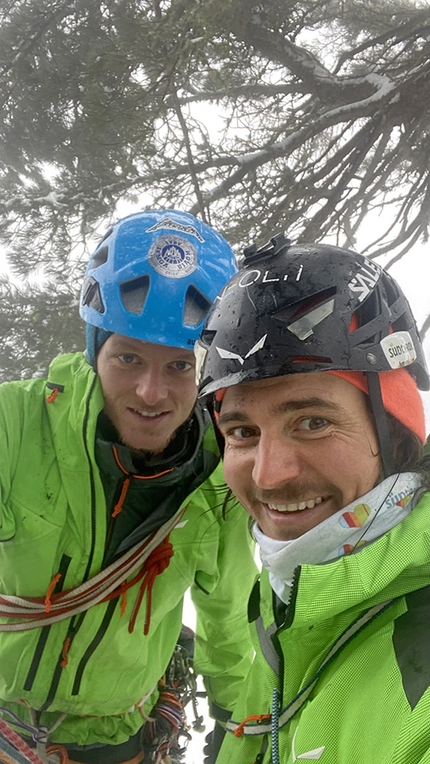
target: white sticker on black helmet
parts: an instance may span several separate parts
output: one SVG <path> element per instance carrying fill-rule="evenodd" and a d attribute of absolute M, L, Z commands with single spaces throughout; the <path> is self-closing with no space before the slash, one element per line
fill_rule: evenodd
<path fill-rule="evenodd" d="M 303 341 L 308 338 L 313 334 L 314 327 L 316 326 L 333 313 L 334 309 L 334 298 L 310 310 L 307 314 L 302 316 L 287 327 L 289 331 L 293 333 L 299 339 Z"/>
<path fill-rule="evenodd" d="M 174 234 L 158 237 L 151 246 L 148 255 L 148 261 L 155 271 L 164 276 L 171 278 L 182 278 L 191 274 L 197 268 L 197 251 L 193 244 L 188 240 L 180 236 Z"/>
<path fill-rule="evenodd" d="M 186 233 L 195 237 L 200 242 L 204 242 L 204 239 L 193 225 L 185 225 L 178 222 L 170 218 L 164 218 L 164 219 L 148 229 L 147 228 L 147 233 L 153 232 L 162 229 L 167 229 L 181 232 Z"/>
<path fill-rule="evenodd" d="M 356 293 L 360 303 L 371 293 L 380 277 L 382 271 L 380 267 L 375 263 L 368 261 L 355 275 L 348 284 L 348 287 L 352 293 Z"/>
<path fill-rule="evenodd" d="M 398 369 L 412 364 L 416 359 L 417 355 L 410 333 L 406 331 L 399 331 L 388 335 L 381 340 L 380 344 L 386 358 L 392 369 Z"/>

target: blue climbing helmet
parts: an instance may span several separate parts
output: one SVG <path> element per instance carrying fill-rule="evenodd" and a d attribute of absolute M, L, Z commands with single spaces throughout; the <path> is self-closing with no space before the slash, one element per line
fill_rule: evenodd
<path fill-rule="evenodd" d="M 201 332 L 207 314 L 217 294 L 236 271 L 234 254 L 226 240 L 212 228 L 188 213 L 172 210 L 151 211 L 135 213 L 120 220 L 108 230 L 90 259 L 86 272 L 81 294 L 80 315 L 87 323 L 87 359 L 94 365 L 99 348 L 112 332 L 153 343 L 192 349 Z"/>

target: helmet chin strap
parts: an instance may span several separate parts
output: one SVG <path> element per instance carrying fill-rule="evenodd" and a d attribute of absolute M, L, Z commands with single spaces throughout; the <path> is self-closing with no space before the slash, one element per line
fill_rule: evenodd
<path fill-rule="evenodd" d="M 365 372 L 368 384 L 370 403 L 379 441 L 384 477 L 388 477 L 396 472 L 393 459 L 391 438 L 389 433 L 387 417 L 382 398 L 379 375 L 377 372 Z"/>

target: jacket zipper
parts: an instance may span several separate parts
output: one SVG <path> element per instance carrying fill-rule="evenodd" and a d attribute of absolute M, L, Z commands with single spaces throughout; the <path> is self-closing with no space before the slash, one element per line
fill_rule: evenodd
<path fill-rule="evenodd" d="M 87 580 L 89 576 L 94 556 L 95 546 L 96 519 L 95 496 L 95 485 L 93 464 L 90 457 L 87 440 L 87 435 L 89 416 L 89 407 L 92 396 L 97 380 L 97 375 L 95 375 L 86 401 L 86 409 L 83 424 L 82 437 L 83 435 L 84 446 L 90 470 L 90 483 L 91 497 L 90 501 L 91 509 L 91 540 L 89 558 L 83 578 L 83 582 Z M 61 650 L 54 671 L 51 683 L 45 702 L 40 709 L 41 712 L 47 710 L 52 703 L 55 697 L 61 677 L 63 666 L 62 668 L 63 655 Z M 66 637 L 70 648 L 75 637 L 83 623 L 86 614 L 85 612 L 73 617 L 69 626 Z"/>
<path fill-rule="evenodd" d="M 71 692 L 72 696 L 79 694 L 84 671 L 90 659 L 103 638 L 110 624 L 119 598 L 115 598 L 108 603 L 103 620 L 96 634 L 83 655 L 78 666 L 75 676 L 73 687 Z"/>
<path fill-rule="evenodd" d="M 46 644 L 51 627 L 52 626 L 48 625 L 42 628 L 40 632 L 39 637 L 26 679 L 24 685 L 24 689 L 29 692 L 32 688 Z M 62 590 L 67 571 L 72 558 L 67 555 L 63 554 L 58 571 L 61 575 L 61 576 L 56 585 L 54 591 L 56 593 Z"/>

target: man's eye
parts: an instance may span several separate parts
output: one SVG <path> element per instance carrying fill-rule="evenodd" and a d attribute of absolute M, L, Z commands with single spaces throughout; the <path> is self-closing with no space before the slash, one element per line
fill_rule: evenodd
<path fill-rule="evenodd" d="M 186 361 L 180 360 L 176 361 L 172 365 L 176 370 L 181 371 L 187 371 L 193 368 L 192 364 Z"/>
<path fill-rule="evenodd" d="M 328 420 L 324 418 L 316 417 L 309 417 L 301 420 L 301 426 L 305 429 L 311 431 L 317 431 L 323 429 L 328 424 Z"/>
<path fill-rule="evenodd" d="M 244 426 L 240 426 L 229 430 L 226 434 L 226 438 L 227 437 L 233 438 L 237 440 L 247 440 L 253 438 L 256 434 L 256 430 L 253 428 Z"/>
<path fill-rule="evenodd" d="M 135 362 L 137 357 L 133 354 L 124 353 L 126 354 L 123 354 L 119 355 L 119 359 L 124 363 L 127 364 L 131 364 Z"/>

